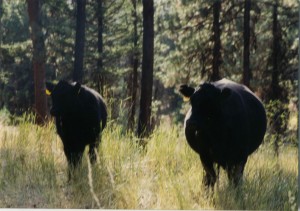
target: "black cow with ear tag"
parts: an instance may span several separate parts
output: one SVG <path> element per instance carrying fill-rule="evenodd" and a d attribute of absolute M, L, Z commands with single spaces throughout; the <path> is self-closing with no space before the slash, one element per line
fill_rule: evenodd
<path fill-rule="evenodd" d="M 207 186 L 212 186 L 216 183 L 217 176 L 214 168 L 214 164 L 223 167 L 227 172 L 228 178 L 237 186 L 243 174 L 244 168 L 249 155 L 257 149 L 263 140 L 266 129 L 266 113 L 262 102 L 245 86 L 226 79 L 223 79 L 218 81 L 210 83 L 204 83 L 195 89 L 186 85 L 181 85 L 179 90 L 184 97 L 189 99 L 191 107 L 186 116 L 185 121 L 185 133 L 188 143 L 193 150 L 199 154 L 205 173 L 203 182 Z"/>
<path fill-rule="evenodd" d="M 92 163 L 96 160 L 96 156 L 95 151 L 99 145 L 101 140 L 101 133 L 106 126 L 107 118 L 107 109 L 103 98 L 94 90 L 77 82 L 72 83 L 62 80 L 55 84 L 46 81 L 46 94 L 51 96 L 52 100 L 52 106 L 50 112 L 51 115 L 55 117 L 57 132 L 63 142 L 64 150 L 70 169 L 70 170 L 76 167 L 80 162 L 86 146 L 89 145 L 89 156 Z"/>

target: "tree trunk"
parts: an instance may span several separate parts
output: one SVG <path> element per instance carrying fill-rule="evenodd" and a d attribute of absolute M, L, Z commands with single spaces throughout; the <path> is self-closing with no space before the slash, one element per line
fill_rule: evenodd
<path fill-rule="evenodd" d="M 138 44 L 138 36 L 137 25 L 138 21 L 137 12 L 137 2 L 136 0 L 132 0 L 133 10 L 132 12 L 134 29 L 133 40 L 133 44 L 132 63 L 132 72 L 130 75 L 130 93 L 131 97 L 130 104 L 130 108 L 128 122 L 128 130 L 133 130 L 135 122 L 136 103 L 137 89 L 137 83 L 138 65 L 139 61 Z"/>
<path fill-rule="evenodd" d="M 2 45 L 2 23 L 3 7 L 3 0 L 0 0 L 0 73 L 2 70 L 2 62 L 1 64 L 2 56 L 2 47 L 1 49 Z"/>
<path fill-rule="evenodd" d="M 140 108 L 137 134 L 139 138 L 147 137 L 149 134 L 150 136 L 151 128 L 150 120 L 151 116 L 152 90 L 153 82 L 153 73 L 154 51 L 154 4 L 153 0 L 143 0 L 143 46 L 142 69 L 141 87 Z"/>
<path fill-rule="evenodd" d="M 276 100 L 280 99 L 281 95 L 281 90 L 279 84 L 279 75 L 278 56 L 280 51 L 280 47 L 279 42 L 280 44 L 278 25 L 278 4 L 279 4 L 278 0 L 274 1 L 273 10 L 273 24 L 272 29 L 273 39 L 272 60 L 273 66 L 271 84 L 271 88 L 270 99 L 272 100 Z M 282 121 L 279 117 L 283 112 L 283 108 L 276 108 L 278 109 L 272 117 L 273 121 L 272 129 L 274 134 L 275 134 L 274 147 L 274 151 L 276 156 L 278 157 L 279 155 L 279 136 L 281 129 L 282 125 Z M 280 104 L 279 107 L 281 106 Z"/>
<path fill-rule="evenodd" d="M 277 99 L 279 98 L 281 93 L 280 94 L 279 80 L 279 76 L 278 57 L 280 50 L 280 41 L 279 37 L 278 20 L 278 0 L 276 0 L 273 6 L 273 23 L 272 30 L 273 38 L 272 57 L 273 70 L 272 71 L 271 89 L 271 93 L 270 97 L 272 100 Z"/>
<path fill-rule="evenodd" d="M 103 0 L 99 0 L 97 1 L 98 5 L 97 13 L 98 21 L 98 36 L 97 49 L 98 53 L 97 68 L 96 77 L 98 89 L 99 92 L 102 96 L 104 93 L 104 83 L 103 64 L 103 31 L 104 27 L 103 14 L 104 10 L 103 9 Z"/>
<path fill-rule="evenodd" d="M 75 48 L 74 68 L 73 76 L 73 80 L 78 82 L 82 82 L 83 76 L 83 64 L 84 54 L 85 34 L 85 26 L 86 14 L 85 10 L 86 6 L 86 0 L 76 0 L 77 4 L 76 24 L 76 29 Z"/>
<path fill-rule="evenodd" d="M 3 8 L 3 0 L 0 0 L 0 73 L 2 70 L 2 24 Z"/>
<path fill-rule="evenodd" d="M 3 8 L 3 0 L 0 0 L 0 73 L 3 74 L 2 63 L 3 58 L 2 53 L 2 37 L 3 39 L 2 30 L 2 24 Z M 4 95 L 2 91 L 2 93 L 0 97 L 1 98 L 0 103 L 0 109 L 2 109 L 4 105 Z M 4 88 L 4 84 L 2 83 L 0 87 L 3 90 Z"/>
<path fill-rule="evenodd" d="M 250 16 L 251 4 L 251 0 L 245 0 L 244 11 L 244 50 L 243 73 L 243 84 L 249 87 L 250 87 L 251 72 L 250 67 Z"/>
<path fill-rule="evenodd" d="M 221 34 L 220 25 L 220 20 L 221 4 L 221 0 L 215 0 L 213 6 L 213 43 L 214 41 L 213 52 L 212 71 L 211 81 L 215 81 L 220 79 L 219 71 L 219 67 L 221 63 L 221 42 L 220 38 Z"/>
<path fill-rule="evenodd" d="M 46 55 L 45 50 L 44 39 L 42 30 L 41 17 L 40 11 L 41 1 L 37 0 L 27 0 L 28 7 L 29 21 L 30 26 L 31 30 L 31 37 L 33 45 L 33 60 L 34 82 L 35 98 L 35 102 L 36 122 L 39 124 L 43 124 L 47 115 L 47 100 L 45 90 L 45 59 Z"/>

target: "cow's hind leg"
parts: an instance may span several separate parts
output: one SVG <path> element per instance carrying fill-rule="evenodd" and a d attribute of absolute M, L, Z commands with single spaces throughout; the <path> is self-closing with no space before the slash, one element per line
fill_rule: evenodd
<path fill-rule="evenodd" d="M 96 154 L 96 150 L 98 149 L 100 142 L 101 138 L 99 136 L 95 142 L 89 145 L 89 157 L 92 164 L 94 164 L 96 160 L 97 156 Z"/>
<path fill-rule="evenodd" d="M 85 147 L 83 146 L 84 147 L 76 148 L 76 149 L 68 147 L 64 147 L 64 152 L 66 156 L 68 163 L 68 176 L 69 182 L 71 178 L 74 171 L 80 163 L 81 162 L 84 150 Z"/>
<path fill-rule="evenodd" d="M 203 184 L 208 187 L 213 187 L 216 181 L 217 177 L 216 173 L 213 166 L 213 162 L 210 161 L 200 156 L 201 161 L 205 171 L 205 174 L 203 180 Z"/>
<path fill-rule="evenodd" d="M 231 166 L 227 168 L 228 179 L 232 182 L 233 182 L 234 186 L 236 187 L 241 182 L 244 170 L 244 169 L 247 159 L 244 160 L 237 164 Z"/>

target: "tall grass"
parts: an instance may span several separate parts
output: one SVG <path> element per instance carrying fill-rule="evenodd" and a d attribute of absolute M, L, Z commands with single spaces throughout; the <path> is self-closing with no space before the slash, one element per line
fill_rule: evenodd
<path fill-rule="evenodd" d="M 250 156 L 246 166 L 243 184 L 236 189 L 229 184 L 225 172 L 221 170 L 219 179 L 213 191 L 205 189 L 202 185 L 203 170 L 198 155 L 192 151 L 186 142 L 182 129 L 176 126 L 163 125 L 155 130 L 145 149 L 136 144 L 132 134 L 125 134 L 122 127 L 112 123 L 104 130 L 96 164 L 90 165 L 87 154 L 85 154 L 81 167 L 75 172 L 75 178 L 69 183 L 67 177 L 67 163 L 63 153 L 61 141 L 57 135 L 52 122 L 41 128 L 31 123 L 30 117 L 26 117 L 17 127 L 1 125 L 0 130 L 0 207 L 29 208 L 108 208 L 117 209 L 249 209 L 272 210 L 296 210 L 298 166 L 298 152 L 296 148 L 283 148 L 278 158 L 274 157 L 273 153 L 266 145 Z"/>

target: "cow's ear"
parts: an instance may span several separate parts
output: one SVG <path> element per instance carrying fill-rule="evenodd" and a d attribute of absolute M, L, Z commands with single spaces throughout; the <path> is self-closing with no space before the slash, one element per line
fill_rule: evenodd
<path fill-rule="evenodd" d="M 78 82 L 77 81 L 74 87 L 74 93 L 78 95 L 80 92 L 81 88 L 81 84 Z"/>
<path fill-rule="evenodd" d="M 221 102 L 222 102 L 228 98 L 231 94 L 232 90 L 229 88 L 225 88 L 221 90 Z"/>
<path fill-rule="evenodd" d="M 46 82 L 46 94 L 50 96 L 51 95 L 53 90 L 54 90 L 55 85 L 54 84 L 50 82 Z"/>
<path fill-rule="evenodd" d="M 190 87 L 184 84 L 185 85 L 181 85 L 179 91 L 184 97 L 184 101 L 188 101 L 195 91 L 196 90 L 192 87 Z"/>

